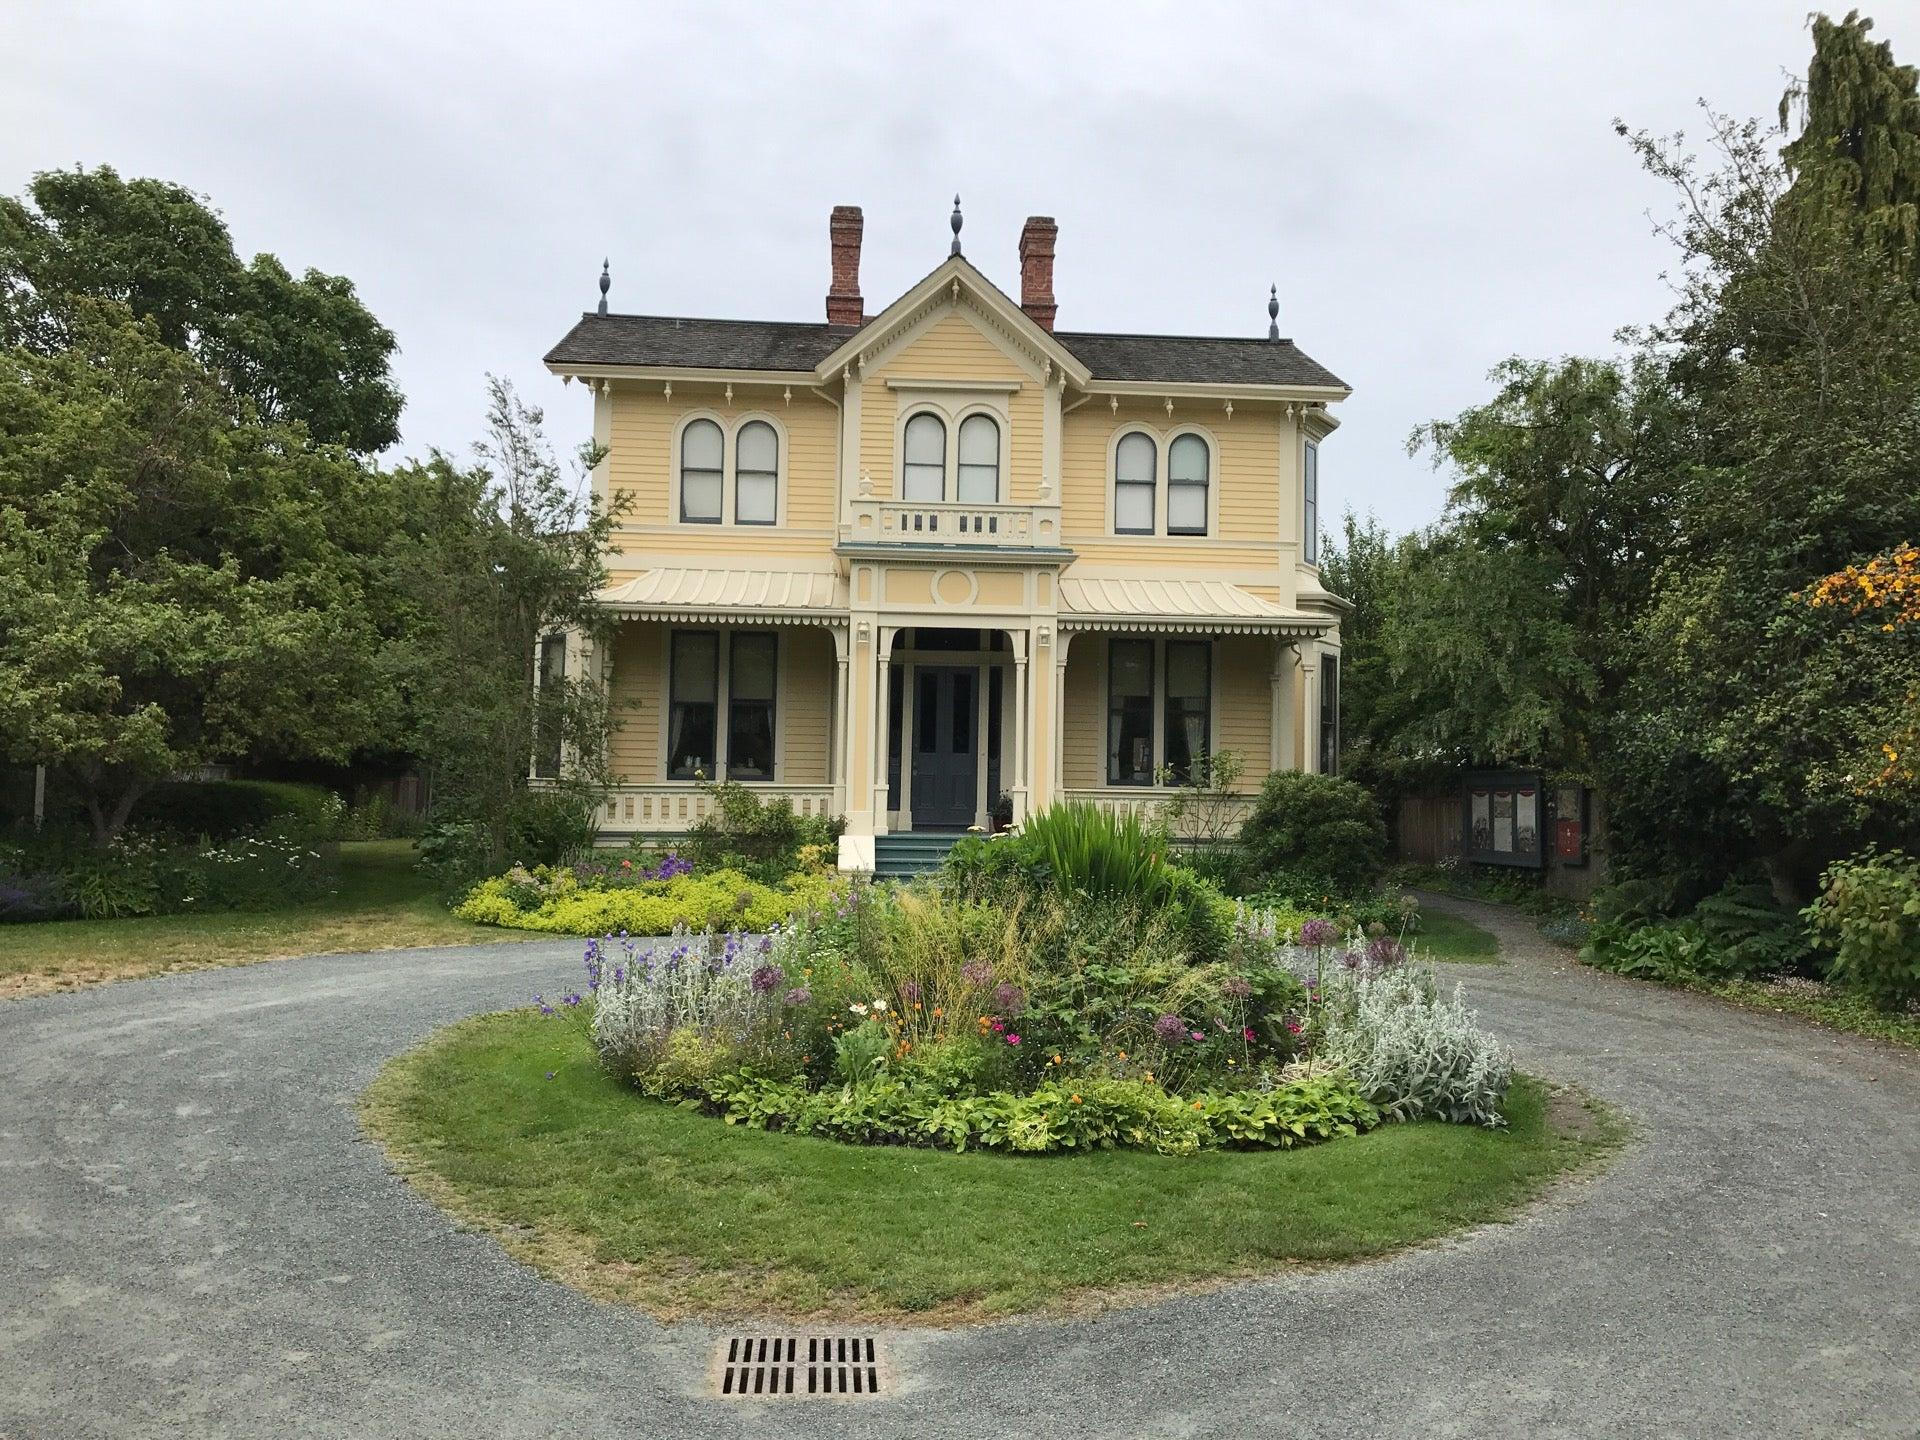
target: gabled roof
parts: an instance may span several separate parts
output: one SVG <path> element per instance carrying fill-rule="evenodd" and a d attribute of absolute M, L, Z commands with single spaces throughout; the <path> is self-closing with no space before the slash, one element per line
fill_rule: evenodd
<path fill-rule="evenodd" d="M 1346 389 L 1345 383 L 1286 339 L 1119 334 L 1043 330 L 962 257 L 951 257 L 861 328 L 804 322 L 750 321 L 586 313 L 544 359 L 552 369 L 609 367 L 815 374 L 854 340 L 874 345 L 905 324 L 930 295 L 958 279 L 1041 353 L 1049 354 L 1071 375 L 1085 374 L 1094 382 L 1253 385 Z"/>

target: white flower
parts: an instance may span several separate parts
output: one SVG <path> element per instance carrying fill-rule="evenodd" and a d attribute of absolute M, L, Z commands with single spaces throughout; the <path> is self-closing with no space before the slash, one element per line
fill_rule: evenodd
<path fill-rule="evenodd" d="M 861 1016 L 867 1015 L 868 1011 L 867 1004 L 855 1002 L 848 1007 L 851 1012 Z"/>
<path fill-rule="evenodd" d="M 888 1008 L 886 1002 L 880 999 L 876 999 L 872 1004 L 872 1008 L 877 1012 L 883 1012 Z"/>

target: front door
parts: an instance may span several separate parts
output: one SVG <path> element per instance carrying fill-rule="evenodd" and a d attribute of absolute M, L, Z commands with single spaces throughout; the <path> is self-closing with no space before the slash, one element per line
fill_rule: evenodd
<path fill-rule="evenodd" d="M 916 671 L 913 726 L 911 821 L 913 829 L 957 829 L 973 825 L 977 817 L 977 765 L 978 671 L 972 668 L 945 666 L 919 666 Z"/>

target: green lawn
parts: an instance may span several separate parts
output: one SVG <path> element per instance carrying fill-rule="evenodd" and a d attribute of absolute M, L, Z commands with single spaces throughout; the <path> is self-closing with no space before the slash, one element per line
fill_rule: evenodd
<path fill-rule="evenodd" d="M 522 1011 L 467 1020 L 390 1064 L 363 1101 L 362 1117 L 401 1170 L 458 1217 L 496 1234 L 513 1255 L 586 1292 L 670 1317 L 763 1314 L 956 1323 L 1033 1310 L 1066 1311 L 1175 1284 L 1374 1256 L 1505 1215 L 1618 1138 L 1614 1122 L 1529 1080 L 1515 1084 L 1505 1133 L 1431 1123 L 1384 1127 L 1367 1135 L 1292 1152 L 1212 1152 L 1179 1159 L 1126 1150 L 1041 1158 L 863 1146 L 749 1130 L 635 1095 L 603 1073 L 577 1019 Z"/>
<path fill-rule="evenodd" d="M 0 927 L 0 1000 L 175 970 L 239 964 L 306 953 L 351 952 L 413 946 L 486 942 L 517 937 L 455 919 L 413 867 L 413 846 L 404 840 L 343 843 L 339 891 L 331 898 L 278 910 L 174 915 L 115 920 L 60 921 Z"/>
<path fill-rule="evenodd" d="M 1499 961 L 1498 939 L 1489 931 L 1460 916 L 1428 908 L 1421 911 L 1419 930 L 1413 937 L 1419 959 L 1459 963 L 1484 963 Z"/>

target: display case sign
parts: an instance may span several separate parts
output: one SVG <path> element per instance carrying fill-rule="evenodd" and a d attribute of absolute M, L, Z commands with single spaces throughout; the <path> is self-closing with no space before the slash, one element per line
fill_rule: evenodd
<path fill-rule="evenodd" d="M 1543 843 L 1544 793 L 1539 772 L 1471 772 L 1465 777 L 1463 853 L 1467 861 L 1539 868 L 1546 862 Z"/>
<path fill-rule="evenodd" d="M 1583 866 L 1587 864 L 1587 787 L 1580 785 L 1558 785 L 1554 792 L 1553 818 L 1556 862 L 1566 866 Z"/>

